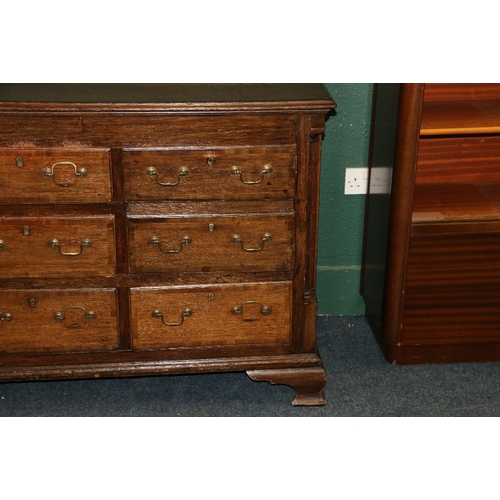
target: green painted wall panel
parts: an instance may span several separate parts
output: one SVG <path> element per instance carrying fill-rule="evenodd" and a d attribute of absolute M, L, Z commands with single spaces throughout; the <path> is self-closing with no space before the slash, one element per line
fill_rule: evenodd
<path fill-rule="evenodd" d="M 369 143 L 373 84 L 337 83 L 327 83 L 326 85 L 337 105 L 335 112 L 327 121 L 322 153 L 319 230 L 317 293 L 319 313 L 337 315 L 364 313 L 364 303 L 359 294 L 362 252 L 365 195 L 344 195 L 345 168 L 356 167 L 366 167 L 368 163 Z"/>
<path fill-rule="evenodd" d="M 341 268 L 333 269 L 318 269 L 317 286 L 319 297 L 319 314 L 338 315 L 352 315 L 363 314 L 365 308 L 363 299 L 359 294 L 360 275 L 358 267 L 353 265 L 354 269 L 349 269 L 347 265 L 345 269 Z"/>

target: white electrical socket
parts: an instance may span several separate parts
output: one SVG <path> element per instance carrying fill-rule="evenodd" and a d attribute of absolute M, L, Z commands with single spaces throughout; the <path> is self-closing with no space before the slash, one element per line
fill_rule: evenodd
<path fill-rule="evenodd" d="M 368 167 L 362 167 L 360 168 L 345 168 L 345 185 L 344 194 L 348 195 L 361 194 L 366 194 L 368 187 Z"/>

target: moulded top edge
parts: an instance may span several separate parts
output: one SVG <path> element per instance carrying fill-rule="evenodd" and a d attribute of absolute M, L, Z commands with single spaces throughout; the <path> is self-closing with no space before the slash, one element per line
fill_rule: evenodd
<path fill-rule="evenodd" d="M 323 84 L 97 84 L 0 84 L 0 107 L 2 111 L 48 110 L 69 111 L 73 110 L 96 111 L 207 112 L 253 110 L 326 110 L 333 109 L 336 105 Z"/>

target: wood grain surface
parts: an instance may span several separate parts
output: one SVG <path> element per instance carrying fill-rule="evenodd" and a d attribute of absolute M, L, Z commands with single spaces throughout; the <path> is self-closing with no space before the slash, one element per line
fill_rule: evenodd
<path fill-rule="evenodd" d="M 4 380 L 25 380 L 250 370 L 257 381 L 264 370 L 294 370 L 292 375 L 279 378 L 285 383 L 292 382 L 304 404 L 325 404 L 320 395 L 326 379 L 316 347 L 316 293 L 315 289 L 321 144 L 326 115 L 336 106 L 322 84 L 215 84 L 209 85 L 127 84 L 0 84 L 0 177 L 3 191 L 0 200 L 0 333 L 0 378 Z"/>
<path fill-rule="evenodd" d="M 289 343 L 291 323 L 291 283 L 265 283 L 263 284 L 244 284 L 162 289 L 131 289 L 131 297 L 133 344 L 133 349 L 141 349 L 222 345 L 238 345 Z M 232 314 L 234 306 L 241 306 L 241 314 Z M 164 318 L 152 317 L 155 310 L 160 310 Z M 191 316 L 182 317 L 182 312 L 188 309 L 192 312 Z M 265 306 L 270 308 L 269 314 L 263 314 L 261 309 Z M 172 324 L 182 323 L 177 326 L 167 326 L 163 323 Z"/>
<path fill-rule="evenodd" d="M 188 200 L 221 199 L 269 199 L 294 198 L 295 192 L 296 153 L 294 147 L 247 148 L 234 149 L 168 150 L 124 150 L 122 157 L 124 173 L 125 195 L 127 201 L 190 199 Z M 149 169 L 154 169 L 155 175 L 151 175 Z"/>

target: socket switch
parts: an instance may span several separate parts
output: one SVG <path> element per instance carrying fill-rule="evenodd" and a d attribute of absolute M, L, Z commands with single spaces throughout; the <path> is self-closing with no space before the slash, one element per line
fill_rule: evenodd
<path fill-rule="evenodd" d="M 364 167 L 359 168 L 345 168 L 345 184 L 344 195 L 367 194 L 368 182 L 368 168 Z"/>

